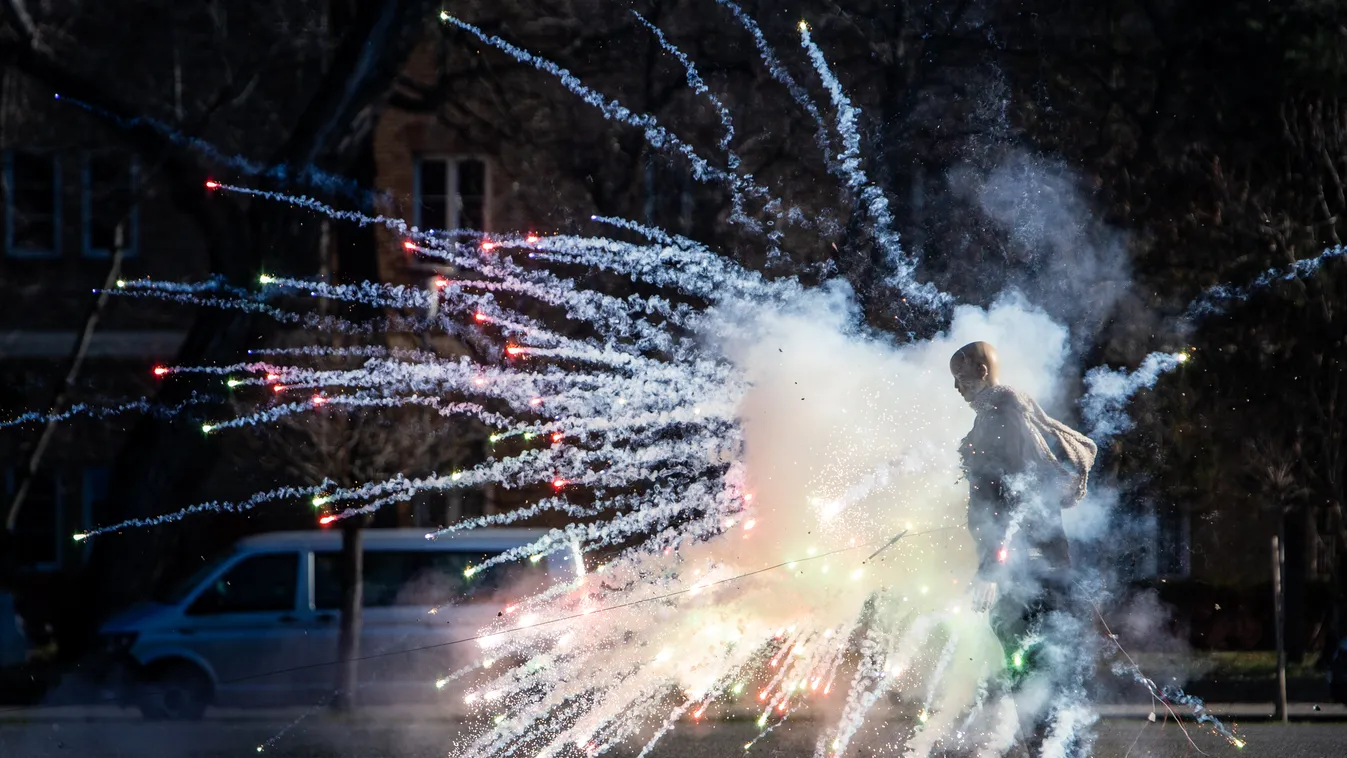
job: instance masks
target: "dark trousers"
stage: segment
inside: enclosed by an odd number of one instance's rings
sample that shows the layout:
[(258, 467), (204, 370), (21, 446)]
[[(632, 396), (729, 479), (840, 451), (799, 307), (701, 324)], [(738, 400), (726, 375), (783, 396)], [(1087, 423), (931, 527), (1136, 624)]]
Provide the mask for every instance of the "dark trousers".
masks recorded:
[[(1047, 684), (1051, 692), (1048, 704), (1032, 708), (1018, 701), (1020, 728), (1019, 742), (1031, 756), (1039, 756), (1055, 714), (1052, 706), (1060, 698), (1084, 697), (1084, 680), (1091, 662), (1094, 637), (1071, 582), (1069, 570), (1050, 569), (1031, 573), (1019, 580), (998, 583), (998, 598), (990, 613), (991, 626), (1006, 655), (1006, 668), (998, 689), (1012, 696), (1019, 695), (1027, 683)], [(1084, 735), (1076, 741), (1083, 756), (1092, 740)], [(1067, 756), (1077, 755), (1068, 745)]]

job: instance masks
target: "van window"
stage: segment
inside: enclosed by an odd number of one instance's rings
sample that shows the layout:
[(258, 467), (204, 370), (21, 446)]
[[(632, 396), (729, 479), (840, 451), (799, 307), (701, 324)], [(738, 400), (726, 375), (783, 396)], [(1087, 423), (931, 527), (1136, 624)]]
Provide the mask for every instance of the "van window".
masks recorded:
[(176, 605), (186, 599), (206, 578), (214, 573), (225, 562), (231, 558), (231, 554), (226, 553), (204, 563), (184, 578), (171, 579), (154, 590), (151, 597), (154, 601), (168, 605)]
[[(466, 578), (465, 570), (499, 554), (498, 552), (394, 551), (365, 551), (364, 559), (363, 607), (446, 605), (469, 599), (485, 602), (499, 592), (528, 593), (540, 588), (543, 572), (529, 565), (504, 564)], [(315, 556), (315, 607), (321, 609), (339, 608), (341, 599), (340, 557), (338, 552), (317, 552)]]
[(186, 612), (190, 615), (207, 615), (231, 613), (291, 611), (295, 610), (298, 566), (298, 554), (292, 552), (256, 555), (246, 558), (213, 582), (192, 604)]

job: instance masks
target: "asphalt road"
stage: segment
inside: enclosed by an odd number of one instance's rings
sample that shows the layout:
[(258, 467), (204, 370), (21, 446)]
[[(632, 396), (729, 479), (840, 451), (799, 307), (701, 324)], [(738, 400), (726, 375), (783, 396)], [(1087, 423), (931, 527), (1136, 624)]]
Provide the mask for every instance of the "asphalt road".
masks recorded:
[[(323, 713), (297, 722), (207, 720), (193, 724), (141, 722), (137, 720), (0, 722), (0, 755), (9, 758), (57, 758), (97, 756), (112, 758), (236, 758), (258, 755), (260, 745), (264, 755), (297, 758), (438, 758), (455, 755), (454, 741), (460, 727), (447, 722), (379, 724), (341, 722)], [(1239, 751), (1213, 736), (1190, 729), (1198, 748), (1208, 755), (1246, 758), (1347, 758), (1347, 724), (1318, 722), (1285, 726), (1262, 723), (1239, 727), (1248, 744)], [(1133, 719), (1113, 719), (1102, 722), (1095, 758), (1162, 758), (1201, 755), (1172, 723), (1166, 726)], [(665, 738), (651, 754), (652, 758), (717, 758), (746, 755), (744, 745), (757, 733), (750, 723), (681, 725)], [(791, 758), (812, 756), (815, 733), (812, 723), (788, 723), (759, 742), (747, 755), (765, 758)], [(869, 738), (872, 744), (849, 752), (853, 756), (902, 755), (901, 750), (875, 748), (889, 738), (881, 728)], [(620, 754), (631, 757), (640, 751), (633, 749)]]

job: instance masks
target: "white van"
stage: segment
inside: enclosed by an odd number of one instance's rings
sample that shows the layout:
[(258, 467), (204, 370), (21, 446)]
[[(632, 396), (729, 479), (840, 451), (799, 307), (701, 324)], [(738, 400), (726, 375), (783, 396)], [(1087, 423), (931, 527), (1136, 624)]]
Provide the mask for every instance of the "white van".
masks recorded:
[[(172, 719), (198, 718), (211, 703), (238, 706), (316, 705), (332, 697), (336, 683), (341, 592), (339, 568), (340, 532), (334, 530), (268, 533), (244, 539), (229, 553), (150, 601), (131, 607), (108, 620), (101, 629), (105, 650), (125, 663), (118, 694), (125, 704), (137, 704), (147, 718)], [(513, 600), (558, 581), (576, 578), (579, 553), (555, 553), (544, 560), (526, 560), (475, 572), (467, 570), (490, 557), (541, 538), (544, 529), (479, 529), (427, 541), (425, 529), (370, 529), (363, 532), (364, 568), (361, 652), (357, 690), (360, 703), (433, 699), (437, 680), (482, 653), (475, 643), (444, 644), (476, 636)]]

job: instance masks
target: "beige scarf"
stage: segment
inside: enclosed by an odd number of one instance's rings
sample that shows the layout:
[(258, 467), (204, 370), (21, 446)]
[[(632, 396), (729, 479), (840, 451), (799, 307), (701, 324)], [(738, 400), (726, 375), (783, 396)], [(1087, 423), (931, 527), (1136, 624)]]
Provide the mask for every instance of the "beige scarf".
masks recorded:
[[(1059, 471), (1075, 484), (1069, 489), (1061, 507), (1070, 508), (1085, 497), (1087, 491), (1089, 470), (1094, 463), (1098, 447), (1090, 438), (1051, 417), (1029, 396), (1004, 385), (994, 385), (983, 390), (973, 399), (972, 406), (977, 413), (999, 410), (1013, 413), (1024, 421), (1020, 431), (1028, 436), (1026, 448), (1036, 451), (1039, 461)], [(1048, 441), (1049, 434), (1055, 438), (1065, 459), (1059, 458)]]

